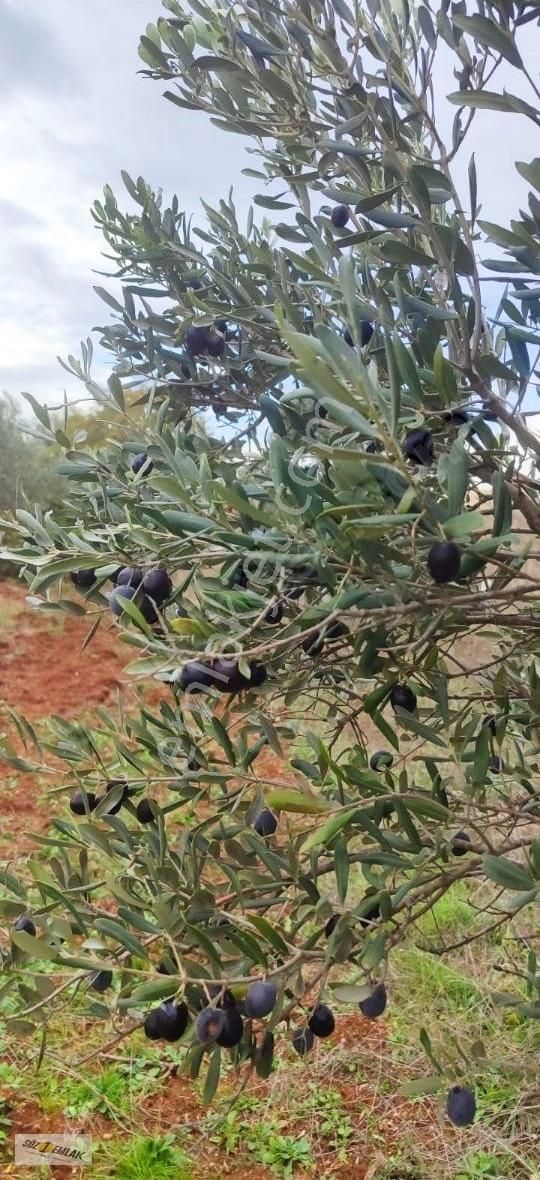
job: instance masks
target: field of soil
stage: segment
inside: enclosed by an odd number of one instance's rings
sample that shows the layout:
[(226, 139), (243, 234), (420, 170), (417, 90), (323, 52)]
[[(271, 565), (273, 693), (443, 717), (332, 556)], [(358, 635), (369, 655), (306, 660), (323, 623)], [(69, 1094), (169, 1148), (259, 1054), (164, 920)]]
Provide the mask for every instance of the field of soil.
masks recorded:
[[(13, 1165), (13, 1133), (79, 1131), (92, 1135), (96, 1147), (95, 1162), (85, 1169), (56, 1168), (44, 1173), (56, 1177), (81, 1176), (83, 1180), (206, 1180), (268, 1180), (279, 1175), (322, 1180), (473, 1180), (484, 1177), (536, 1180), (529, 1157), (529, 1093), (520, 1124), (516, 1129), (521, 1044), (513, 1029), (499, 1031), (498, 1055), (502, 1054), (496, 1098), (484, 1097), (485, 1119), (461, 1134), (444, 1119), (442, 1096), (407, 1099), (396, 1094), (401, 1083), (432, 1071), (417, 1042), (422, 1023), (435, 1035), (439, 1020), (446, 1019), (457, 1037), (484, 1035), (484, 1027), (496, 1020), (483, 980), (487, 959), (481, 946), (477, 958), (464, 956), (452, 966), (449, 978), (411, 957), (395, 967), (394, 996), (384, 1020), (368, 1021), (356, 1011), (338, 1014), (335, 1035), (318, 1045), (310, 1060), (301, 1061), (287, 1048), (269, 1081), (249, 1083), (235, 1107), (230, 1099), (246, 1079), (231, 1072), (214, 1108), (202, 1109), (200, 1085), (182, 1075), (182, 1052), (173, 1048), (158, 1050), (138, 1034), (98, 1057), (94, 1048), (110, 1038), (110, 1031), (70, 1025), (64, 1018), (52, 1024), (50, 1045), (39, 1074), (34, 1073), (38, 1046), (35, 1041), (9, 1037), (4, 1021), (0, 1026), (0, 1153), (4, 1153), (1, 1175), (33, 1180), (38, 1171)], [(140, 691), (128, 683), (123, 670), (131, 654), (108, 621), (82, 651), (89, 624), (78, 617), (40, 614), (27, 607), (23, 587), (5, 579), (0, 584), (0, 738), (14, 737), (9, 710), (20, 712), (35, 726), (53, 714), (68, 718), (90, 718), (97, 707), (113, 703), (120, 693), (128, 707)], [(22, 868), (32, 847), (32, 833), (45, 833), (53, 815), (65, 812), (64, 797), (50, 798), (42, 782), (0, 763), (0, 860)], [(457, 905), (439, 917), (451, 925), (466, 919)], [(269, 752), (264, 774), (279, 773)], [(460, 897), (458, 906), (469, 907), (469, 899)], [(80, 1093), (85, 1084), (89, 1093), (85, 1102)]]

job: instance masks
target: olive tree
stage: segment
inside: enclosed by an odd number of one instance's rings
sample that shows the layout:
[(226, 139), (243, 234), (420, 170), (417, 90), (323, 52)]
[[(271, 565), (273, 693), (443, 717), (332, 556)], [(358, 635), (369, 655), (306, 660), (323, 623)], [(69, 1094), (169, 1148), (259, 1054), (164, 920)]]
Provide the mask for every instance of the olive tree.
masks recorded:
[[(65, 365), (122, 424), (111, 443), (89, 451), (70, 428), (38, 407), (41, 436), (66, 448), (60, 470), (71, 490), (60, 511), (18, 514), (19, 544), (3, 556), (22, 563), (35, 609), (86, 613), (90, 640), (97, 627), (118, 627), (134, 655), (127, 674), (162, 685), (138, 710), (101, 709), (95, 725), (53, 718), (45, 736), (15, 718), (26, 753), (5, 742), (6, 763), (45, 774), (65, 803), (33, 861), (31, 891), (6, 868), (3, 913), (12, 919), (8, 985), (20, 995), (18, 1023), (41, 1025), (76, 992), (96, 1018), (113, 1018), (116, 1038), (142, 1025), (150, 1038), (184, 1039), (193, 1076), (205, 1065), (207, 1100), (218, 1083), (223, 1050), (267, 1075), (279, 1033), (301, 1053), (333, 1029), (332, 995), (376, 1018), (385, 1009), (387, 957), (456, 881), (485, 882), (485, 934), (536, 902), (540, 878), (540, 846), (535, 837), (540, 747), (537, 571), (540, 525), (540, 441), (521, 410), (534, 387), (540, 257), (540, 160), (516, 162), (531, 188), (526, 209), (504, 228), (480, 219), (482, 178), (469, 158), (467, 192), (456, 188), (455, 171), (485, 110), (498, 112), (502, 128), (521, 120), (538, 136), (538, 92), (522, 55), (539, 11), (533, 0), (410, 6), (385, 0), (212, 0), (164, 0), (165, 11), (140, 39), (145, 75), (165, 84), (165, 98), (189, 113), (194, 138), (203, 112), (221, 130), (246, 137), (252, 157), (253, 206), (241, 224), (231, 192), (197, 224), (140, 179), (123, 176), (130, 203), (107, 188), (93, 210), (115, 283), (99, 290), (110, 316), (98, 333), (112, 363), (106, 388), (92, 379), (90, 340)], [(539, 1014), (535, 955), (531, 951), (514, 990), (501, 998), (532, 1017)], [(475, 1100), (468, 1088), (449, 1092), (448, 1114), (458, 1124), (472, 1121)], [(31, 982), (33, 960), (44, 960), (58, 985), (45, 995)], [(455, 92), (439, 94), (440, 62), (454, 61)], [(449, 102), (455, 111), (449, 143), (443, 141), (436, 111)], [(520, 98), (498, 83), (500, 67), (516, 76)], [(470, 640), (481, 633), (480, 656), (470, 659)]]
[(19, 407), (14, 399), (0, 393), (0, 436), (2, 443), (2, 465), (0, 471), (0, 511), (10, 511), (20, 504), (25, 503), (31, 507), (32, 501), (39, 495), (47, 508), (60, 500), (63, 486), (62, 481), (53, 473), (46, 446), (31, 436), (31, 427), (25, 423)]

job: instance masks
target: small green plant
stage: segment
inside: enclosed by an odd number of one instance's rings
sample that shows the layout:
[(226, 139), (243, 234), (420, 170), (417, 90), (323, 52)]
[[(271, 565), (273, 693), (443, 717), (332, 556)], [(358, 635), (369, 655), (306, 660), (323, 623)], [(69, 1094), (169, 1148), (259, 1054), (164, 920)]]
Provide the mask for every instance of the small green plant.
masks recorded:
[(6, 1106), (3, 1100), (0, 1099), (0, 1145), (5, 1144), (10, 1134), (11, 1126), (11, 1121), (7, 1112)]
[(303, 1118), (314, 1118), (316, 1122), (317, 1132), (319, 1136), (330, 1141), (340, 1161), (345, 1159), (347, 1145), (353, 1133), (352, 1122), (343, 1107), (343, 1099), (338, 1089), (321, 1087), (314, 1083), (310, 1083), (308, 1087), (308, 1095), (298, 1108), (297, 1114), (301, 1114)]
[(224, 1116), (218, 1120), (213, 1138), (228, 1154), (233, 1154), (239, 1147), (241, 1143), (245, 1140), (246, 1132), (249, 1126), (246, 1122), (239, 1117), (239, 1111), (234, 1108), (228, 1110)]
[(109, 1116), (125, 1108), (129, 1093), (129, 1085), (127, 1080), (115, 1067), (111, 1067), (87, 1081), (83, 1080), (67, 1083), (67, 1103), (65, 1107), (65, 1112), (68, 1117), (74, 1117), (85, 1116), (93, 1111), (101, 1113)]
[(254, 1154), (256, 1159), (270, 1168), (279, 1175), (287, 1177), (292, 1175), (298, 1165), (310, 1171), (314, 1164), (311, 1145), (308, 1139), (304, 1137), (298, 1139), (288, 1135), (283, 1135), (270, 1127), (266, 1129), (264, 1136), (261, 1142), (255, 1145)]
[(484, 1178), (498, 1178), (503, 1175), (504, 1161), (498, 1156), (480, 1150), (472, 1154), (465, 1159), (459, 1170), (455, 1175), (454, 1180), (484, 1180)]
[[(234, 1154), (243, 1147), (259, 1162), (264, 1164), (282, 1176), (291, 1176), (296, 1166), (301, 1166), (307, 1169), (313, 1167), (312, 1149), (308, 1137), (297, 1138), (280, 1133), (280, 1125), (276, 1119), (270, 1119), (253, 1122), (241, 1117), (241, 1111), (236, 1107), (227, 1112), (216, 1124), (214, 1140), (220, 1144), (228, 1154)], [(253, 1103), (248, 1107), (253, 1114)], [(256, 1108), (260, 1107), (261, 1103), (256, 1103)]]
[(498, 1121), (515, 1108), (519, 1095), (519, 1079), (495, 1073), (481, 1079), (477, 1084), (477, 1092), (479, 1117), (485, 1118), (491, 1121)]
[(227, 1106), (224, 1114), (217, 1117), (212, 1123), (213, 1133), (211, 1137), (213, 1142), (218, 1143), (228, 1154), (232, 1154), (239, 1149), (241, 1144), (245, 1144), (249, 1137), (253, 1124), (244, 1115), (255, 1115), (262, 1110), (263, 1104), (252, 1095), (242, 1095), (235, 1103), (233, 1107)]
[(159, 1065), (141, 1057), (108, 1068), (97, 1074), (90, 1074), (87, 1078), (71, 1077), (64, 1078), (59, 1088), (58, 1077), (53, 1073), (45, 1072), (40, 1075), (40, 1097), (45, 1112), (61, 1107), (68, 1118), (84, 1117), (95, 1111), (110, 1118), (129, 1113), (133, 1100), (145, 1093), (153, 1092), (159, 1084)]
[(21, 1084), (21, 1073), (17, 1066), (5, 1061), (0, 1061), (0, 1086), (8, 1086), (11, 1088), (19, 1088)]
[(159, 1053), (151, 1051), (147, 1053), (142, 1052), (128, 1058), (123, 1062), (119, 1062), (117, 1066), (118, 1071), (122, 1076), (130, 1078), (132, 1086), (142, 1086), (145, 1079), (159, 1079), (162, 1075), (164, 1069), (172, 1055), (166, 1052)]
[(161, 1138), (135, 1137), (125, 1149), (120, 1143), (113, 1144), (104, 1161), (107, 1170), (103, 1175), (114, 1176), (116, 1180), (192, 1180), (192, 1171), (189, 1159), (185, 1152), (178, 1148), (172, 1134)]

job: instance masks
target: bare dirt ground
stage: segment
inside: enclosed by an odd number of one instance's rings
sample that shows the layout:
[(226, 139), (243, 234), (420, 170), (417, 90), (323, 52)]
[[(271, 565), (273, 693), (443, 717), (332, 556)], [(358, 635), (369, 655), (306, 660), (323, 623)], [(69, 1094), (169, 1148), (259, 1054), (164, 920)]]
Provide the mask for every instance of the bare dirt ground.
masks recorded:
[[(88, 646), (81, 651), (89, 628), (88, 620), (68, 615), (59, 616), (36, 612), (26, 604), (24, 587), (6, 578), (0, 582), (0, 735), (13, 740), (14, 728), (8, 709), (19, 713), (32, 723), (57, 715), (63, 718), (75, 718), (90, 713), (98, 706), (112, 702), (119, 692), (129, 698), (134, 692), (122, 672), (127, 661), (126, 650), (109, 624), (99, 629)], [(4, 764), (0, 764), (0, 799), (2, 808), (4, 837), (8, 837), (11, 855), (29, 852), (32, 845), (28, 832), (44, 832), (51, 818), (51, 805), (32, 775), (17, 774)]]

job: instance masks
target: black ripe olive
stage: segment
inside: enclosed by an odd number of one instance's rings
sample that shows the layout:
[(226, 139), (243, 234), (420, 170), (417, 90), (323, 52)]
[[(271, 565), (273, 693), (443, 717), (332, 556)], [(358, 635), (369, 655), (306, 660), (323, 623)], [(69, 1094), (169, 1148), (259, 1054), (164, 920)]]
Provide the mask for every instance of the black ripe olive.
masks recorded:
[(452, 541), (440, 541), (433, 544), (428, 553), (427, 563), (430, 575), (436, 583), (443, 584), (453, 581), (459, 573), (461, 558), (461, 553), (457, 544)]
[(446, 1109), (449, 1120), (456, 1126), (461, 1127), (471, 1125), (474, 1121), (476, 1110), (476, 1103), (474, 1091), (468, 1087), (454, 1086), (448, 1092)]
[(153, 800), (145, 797), (140, 800), (136, 809), (137, 818), (141, 824), (148, 824), (155, 821), (157, 814), (157, 810), (156, 805)]
[(147, 572), (144, 576), (142, 583), (144, 592), (150, 598), (159, 606), (169, 598), (172, 592), (172, 582), (167, 572), (162, 569), (154, 569)]
[(117, 572), (116, 579), (116, 585), (126, 585), (135, 587), (139, 586), (143, 579), (143, 572), (135, 567), (123, 567)]
[(93, 811), (97, 805), (97, 800), (96, 795), (92, 792), (87, 792), (86, 794), (82, 791), (78, 791), (71, 796), (69, 804), (71, 812), (78, 816), (83, 816), (89, 812)]
[(336, 927), (338, 923), (340, 918), (340, 914), (333, 914), (326, 923), (325, 928), (325, 934), (326, 938), (330, 938)]
[(233, 580), (233, 588), (244, 589), (248, 589), (248, 578), (241, 563), (236, 569)]
[(145, 474), (150, 474), (153, 468), (153, 463), (149, 460), (146, 452), (141, 452), (134, 456), (131, 462), (131, 469), (134, 474), (138, 474), (143, 468), (146, 468)]
[(350, 216), (350, 212), (348, 208), (345, 204), (338, 204), (332, 209), (331, 216), (331, 220), (334, 227), (340, 228), (344, 228), (348, 221)]
[(469, 417), (467, 411), (463, 408), (458, 407), (444, 413), (443, 418), (446, 423), (458, 426), (465, 424), (468, 420)]
[(133, 601), (146, 621), (152, 624), (158, 622), (158, 618), (153, 604), (148, 597), (140, 592), (140, 589), (132, 585), (119, 585), (114, 589), (109, 598), (109, 606), (112, 613), (116, 617), (121, 617), (124, 612), (124, 601), (127, 600)]
[[(378, 901), (374, 901), (368, 908), (365, 908), (363, 914), (358, 916), (358, 922), (363, 927), (370, 927), (372, 923), (380, 917), (380, 906)], [(369, 900), (370, 895), (367, 893), (363, 900), (362, 905)]]
[(207, 334), (207, 330), (205, 326), (192, 325), (188, 330), (185, 341), (187, 349), (193, 357), (206, 353), (208, 339)]
[(85, 570), (72, 571), (70, 574), (70, 578), (75, 587), (80, 591), (88, 590), (93, 586), (96, 581), (96, 575), (94, 569), (83, 569)]
[(374, 989), (371, 994), (359, 1003), (359, 1007), (363, 1015), (370, 1019), (376, 1019), (384, 1013), (387, 1003), (387, 993), (384, 983), (379, 983)]
[(22, 931), (34, 937), (36, 936), (36, 927), (31, 917), (27, 914), (22, 914), (15, 922), (13, 928), (17, 931)]
[(91, 989), (99, 993), (105, 992), (112, 984), (113, 976), (112, 971), (108, 970), (102, 970), (91, 973), (89, 977), (89, 984)]
[[(369, 343), (374, 333), (374, 327), (370, 320), (366, 319), (362, 319), (360, 323), (360, 342), (362, 347), (366, 347)], [(350, 347), (354, 347), (354, 339), (349, 329), (346, 329), (344, 333), (344, 340)]]
[(209, 332), (207, 338), (207, 350), (210, 357), (218, 358), (223, 355), (225, 348), (225, 341), (224, 337), (216, 332)]
[(271, 1013), (275, 1005), (277, 997), (277, 985), (272, 981), (255, 981), (249, 988), (246, 995), (245, 1004), (246, 1015), (251, 1018), (263, 1018)]
[(268, 607), (263, 617), (263, 622), (269, 625), (277, 625), (281, 623), (284, 613), (284, 602), (279, 601)]
[(231, 1048), (237, 1045), (241, 1040), (243, 1033), (243, 1019), (235, 1006), (224, 1006), (224, 1026), (222, 1031), (216, 1039), (217, 1044), (226, 1048)]
[(314, 1035), (309, 1027), (297, 1029), (293, 1034), (292, 1044), (295, 1051), (301, 1056), (303, 1056), (310, 1052), (314, 1044)]
[(110, 780), (106, 786), (106, 794), (102, 798), (106, 798), (107, 794), (111, 792), (116, 788), (123, 787), (123, 789), (117, 801), (108, 807), (105, 814), (113, 815), (117, 814), (120, 809), (129, 797), (130, 792), (128, 784), (123, 780)]
[(253, 825), (255, 831), (262, 837), (268, 837), (274, 834), (278, 825), (277, 819), (270, 809), (264, 808), (257, 816)]
[(335, 1019), (331, 1009), (326, 1005), (320, 1002), (313, 1010), (308, 1021), (308, 1027), (314, 1035), (320, 1038), (325, 1038), (331, 1035), (335, 1028)]
[(232, 695), (241, 691), (254, 689), (260, 687), (265, 681), (267, 677), (267, 672), (264, 665), (255, 662), (249, 663), (250, 675), (249, 679), (241, 672), (237, 662), (231, 659), (224, 659), (219, 658), (206, 665), (198, 661), (190, 662), (184, 666), (177, 682), (181, 691), (203, 691), (210, 689), (226, 694)]
[(464, 856), (468, 851), (467, 845), (470, 845), (471, 841), (470, 837), (466, 831), (458, 831), (452, 838), (450, 846), (452, 854), (455, 856)]
[(381, 750), (373, 753), (370, 758), (369, 763), (370, 769), (374, 771), (380, 772), (391, 767), (393, 763), (393, 756), (389, 751)]
[(404, 453), (409, 460), (419, 465), (429, 466), (433, 462), (434, 454), (434, 450), (433, 437), (431, 431), (425, 428), (418, 428), (408, 433), (404, 441), (403, 447)]
[(197, 1039), (202, 1043), (207, 1043), (216, 1040), (224, 1032), (225, 1026), (225, 1010), (208, 1006), (201, 1010), (197, 1016), (195, 1028)]
[(395, 686), (390, 695), (390, 703), (394, 709), (400, 708), (412, 713), (416, 712), (417, 700), (416, 695), (412, 689), (407, 685), (401, 685), (399, 684)]

